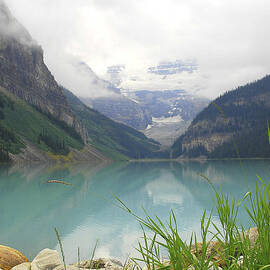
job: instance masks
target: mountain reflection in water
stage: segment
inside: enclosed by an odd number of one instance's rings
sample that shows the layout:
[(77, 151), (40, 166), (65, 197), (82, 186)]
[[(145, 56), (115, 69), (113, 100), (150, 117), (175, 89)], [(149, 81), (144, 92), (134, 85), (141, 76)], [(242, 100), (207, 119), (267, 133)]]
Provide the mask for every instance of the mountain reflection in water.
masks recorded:
[[(269, 178), (269, 160), (249, 160), (240, 165), (239, 161), (220, 161), (172, 163), (168, 162), (129, 162), (95, 166), (88, 165), (58, 166), (39, 165), (22, 167), (17, 166), (9, 167), (4, 166), (0, 168), (0, 243), (21, 250), (31, 259), (41, 250), (46, 247), (59, 249), (54, 227), (59, 230), (64, 247), (65, 253), (69, 263), (77, 261), (77, 248), (80, 247), (82, 260), (89, 258), (96, 240), (99, 239), (99, 245), (95, 256), (114, 257), (124, 260), (128, 254), (134, 255), (136, 244), (141, 235), (141, 229), (135, 218), (116, 206), (117, 202), (113, 195), (118, 196), (135, 213), (143, 217), (142, 205), (151, 216), (157, 215), (164, 221), (168, 220), (170, 210), (173, 209), (178, 220), (180, 234), (187, 239), (193, 231), (199, 232), (202, 213), (206, 209), (208, 213), (214, 208), (214, 193), (210, 186), (199, 174), (202, 174), (209, 178), (216, 187), (221, 186), (224, 192), (229, 192), (230, 196), (240, 200), (249, 189), (254, 190), (258, 173), (266, 182)], [(72, 186), (46, 182), (51, 179), (59, 179), (72, 184)], [(241, 210), (239, 219), (245, 226), (249, 226), (246, 214)]]

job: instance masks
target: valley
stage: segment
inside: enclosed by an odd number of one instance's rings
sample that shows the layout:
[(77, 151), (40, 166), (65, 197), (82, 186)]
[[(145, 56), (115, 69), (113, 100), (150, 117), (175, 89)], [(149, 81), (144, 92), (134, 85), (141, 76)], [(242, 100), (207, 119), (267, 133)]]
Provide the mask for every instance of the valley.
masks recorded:
[(268, 24), (270, 1), (171, 1), (152, 0), (142, 1), (0, 0), (0, 270), (181, 270), (261, 270), (270, 268), (270, 191), (269, 170), (270, 148), (270, 73)]
[[(74, 57), (70, 58), (68, 71), (75, 76), (69, 85), (76, 92), (81, 90), (82, 96), (78, 97), (67, 88), (60, 85), (45, 63), (43, 50), (11, 13), (5, 3), (0, 1), (0, 52), (1, 132), (0, 137), (1, 143), (0, 154), (2, 161), (29, 160), (58, 160), (62, 161), (91, 160), (121, 160), (153, 158), (220, 158), (251, 157), (268, 157), (270, 152), (267, 146), (267, 131), (266, 127), (269, 103), (269, 76), (226, 93), (212, 102), (207, 98), (200, 96), (198, 88), (190, 83), (199, 71), (199, 67), (195, 60), (164, 61), (154, 66), (150, 66), (140, 73), (128, 73), (125, 65), (108, 66), (107, 75), (100, 79), (87, 63)], [(255, 138), (260, 138), (254, 147)]]

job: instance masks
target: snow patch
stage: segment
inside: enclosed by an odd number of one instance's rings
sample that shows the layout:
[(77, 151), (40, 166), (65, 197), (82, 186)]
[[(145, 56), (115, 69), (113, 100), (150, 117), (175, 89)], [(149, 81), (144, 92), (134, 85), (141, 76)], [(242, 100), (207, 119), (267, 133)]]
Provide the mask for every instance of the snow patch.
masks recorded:
[(129, 99), (138, 104), (139, 104), (139, 101), (136, 100), (132, 98), (129, 98)]
[(166, 124), (175, 123), (182, 122), (183, 120), (180, 115), (176, 115), (178, 116), (168, 117), (167, 118), (165, 117), (157, 118), (153, 117), (152, 120), (154, 123), (161, 124)]

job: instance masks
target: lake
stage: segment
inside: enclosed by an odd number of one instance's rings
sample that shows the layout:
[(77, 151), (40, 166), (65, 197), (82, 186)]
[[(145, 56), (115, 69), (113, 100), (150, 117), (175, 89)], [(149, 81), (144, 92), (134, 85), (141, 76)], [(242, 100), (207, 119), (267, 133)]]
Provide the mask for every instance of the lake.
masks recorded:
[[(241, 165), (239, 161), (175, 162), (127, 162), (96, 166), (92, 165), (52, 166), (43, 165), (27, 166), (20, 168), (19, 165), (11, 167), (1, 166), (0, 171), (0, 244), (10, 246), (20, 250), (31, 259), (41, 250), (47, 247), (59, 249), (54, 227), (58, 229), (62, 240), (68, 263), (77, 262), (77, 248), (80, 247), (81, 259), (89, 259), (97, 238), (99, 242), (96, 257), (114, 257), (124, 261), (128, 255), (136, 255), (135, 249), (138, 240), (142, 235), (141, 229), (135, 218), (118, 207), (119, 203), (114, 197), (115, 194), (136, 214), (144, 217), (142, 205), (151, 216), (157, 215), (164, 221), (168, 220), (170, 209), (174, 210), (182, 237), (188, 239), (192, 232), (199, 232), (200, 226), (200, 220), (205, 209), (209, 214), (214, 207), (214, 196), (213, 189), (199, 174), (201, 173), (210, 179), (214, 186), (221, 186), (224, 192), (228, 192), (231, 197), (241, 199), (248, 190), (254, 191), (258, 175), (268, 183), (270, 174), (270, 160), (245, 160)], [(239, 215), (240, 222), (246, 227), (250, 226), (247, 216), (242, 210)], [(71, 186), (46, 182), (54, 179), (63, 180), (73, 185)], [(213, 221), (218, 222), (215, 211)]]

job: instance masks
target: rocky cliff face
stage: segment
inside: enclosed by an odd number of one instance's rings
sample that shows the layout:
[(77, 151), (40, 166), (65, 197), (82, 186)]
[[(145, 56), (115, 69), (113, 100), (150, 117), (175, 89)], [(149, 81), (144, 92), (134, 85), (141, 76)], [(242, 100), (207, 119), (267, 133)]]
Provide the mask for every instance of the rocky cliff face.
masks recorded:
[(35, 106), (40, 110), (46, 113), (49, 113), (58, 119), (62, 120), (70, 126), (73, 126), (86, 142), (87, 136), (87, 132), (76, 119), (68, 105), (62, 89), (57, 83), (45, 64), (43, 58), (43, 53), (42, 49), (31, 37), (27, 31), (12, 15), (3, 1), (1, 0), (0, 3), (0, 85), (22, 99)]
[(144, 130), (148, 125), (152, 123), (152, 119), (150, 114), (148, 110), (140, 105), (136, 102), (124, 96), (119, 94), (109, 97), (102, 97), (93, 99), (91, 98), (80, 98), (84, 103), (115, 121), (122, 123), (138, 130)]

